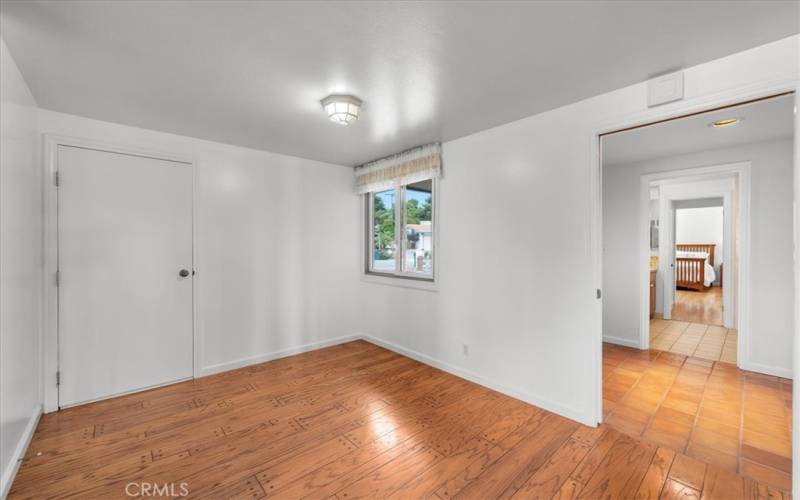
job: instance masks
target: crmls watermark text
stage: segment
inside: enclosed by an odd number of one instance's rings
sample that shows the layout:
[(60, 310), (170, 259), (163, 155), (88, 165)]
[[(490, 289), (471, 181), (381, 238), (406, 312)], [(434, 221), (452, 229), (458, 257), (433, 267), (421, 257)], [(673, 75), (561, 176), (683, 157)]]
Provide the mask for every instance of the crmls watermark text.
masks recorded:
[(184, 482), (178, 483), (166, 483), (162, 484), (145, 482), (132, 482), (125, 485), (125, 492), (127, 496), (134, 497), (185, 497), (189, 495), (188, 483)]

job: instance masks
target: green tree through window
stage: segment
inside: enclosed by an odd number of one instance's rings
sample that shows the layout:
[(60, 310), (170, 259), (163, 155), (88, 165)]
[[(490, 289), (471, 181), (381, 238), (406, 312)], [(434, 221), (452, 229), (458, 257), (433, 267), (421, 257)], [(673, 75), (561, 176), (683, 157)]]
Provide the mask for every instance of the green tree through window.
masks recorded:
[[(376, 258), (383, 259), (391, 258), (389, 250), (394, 248), (395, 237), (394, 196), (394, 191), (386, 191), (388, 192), (376, 193), (374, 200), (374, 216), (375, 230), (374, 242), (376, 253)], [(391, 206), (386, 206), (388, 202)]]
[(418, 199), (411, 199), (406, 202), (406, 224), (418, 224), (424, 221), (430, 221), (432, 216), (431, 198), (429, 195), (421, 205)]
[(369, 248), (367, 266), (367, 271), (383, 274), (414, 274), (424, 277), (433, 276), (433, 180), (426, 180), (390, 189), (370, 193), (368, 200), (371, 248)]

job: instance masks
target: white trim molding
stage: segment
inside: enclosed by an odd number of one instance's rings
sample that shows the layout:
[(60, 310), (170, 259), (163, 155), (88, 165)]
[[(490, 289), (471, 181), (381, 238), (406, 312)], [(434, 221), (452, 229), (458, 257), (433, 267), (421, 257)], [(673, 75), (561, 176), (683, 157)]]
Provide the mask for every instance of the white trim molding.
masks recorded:
[[(713, 191), (703, 191), (702, 195), (685, 193), (668, 195), (668, 200), (660, 199), (662, 213), (666, 213), (665, 202), (700, 197), (723, 197), (726, 215), (724, 222), (726, 233), (723, 240), (725, 262), (734, 262), (728, 282), (733, 283), (733, 287), (728, 286), (723, 287), (723, 300), (725, 309), (724, 322), (728, 328), (733, 322), (733, 327), (738, 329), (737, 356), (737, 365), (744, 370), (749, 365), (751, 371), (761, 371), (761, 365), (752, 362), (750, 358), (750, 336), (751, 332), (750, 315), (751, 310), (750, 295), (752, 280), (750, 269), (751, 246), (750, 233), (751, 215), (750, 211), (751, 189), (751, 165), (749, 161), (737, 163), (667, 172), (662, 173), (661, 179), (683, 178), (691, 176), (699, 180), (710, 177), (715, 178), (724, 175), (735, 175), (736, 186), (727, 190)], [(659, 264), (663, 276), (668, 262), (664, 261)], [(671, 236), (660, 240), (664, 244), (675, 239)], [(731, 293), (725, 293), (734, 287), (736, 301)], [(648, 322), (646, 331), (650, 331)], [(733, 213), (733, 218), (727, 215)], [(731, 244), (736, 241), (736, 245)]]
[(9, 492), (14, 479), (32, 439), (42, 413), (42, 405), (36, 405), (32, 414), (29, 418), (22, 435), (16, 445), (8, 463), (3, 471), (0, 480), (0, 499), (5, 499)]
[(407, 278), (396, 276), (389, 276), (377, 274), (364, 273), (361, 277), (361, 281), (367, 283), (389, 286), (422, 290), (432, 292), (438, 292), (439, 288), (438, 283), (432, 280), (422, 279)]
[(603, 343), (610, 343), (623, 346), (639, 349), (641, 348), (639, 341), (613, 336), (603, 335)]
[(496, 391), (513, 398), (576, 421), (588, 426), (596, 427), (598, 423), (593, 420), (593, 411), (587, 411), (565, 406), (539, 397), (518, 387), (512, 387), (469, 371), (432, 357), (365, 333), (360, 333), (358, 337), (366, 341), (417, 361), (424, 364), (441, 370), (479, 385)]
[[(720, 253), (725, 262), (736, 262), (730, 273), (732, 286), (723, 287), (723, 296), (726, 327), (733, 328), (739, 327), (739, 346), (747, 336), (747, 324), (740, 320), (749, 317), (748, 290), (744, 289), (750, 282), (749, 270), (750, 176), (750, 161), (730, 164), (707, 166), (643, 174), (640, 178), (639, 194), (640, 198), (639, 209), (639, 304), (640, 320), (638, 348), (649, 349), (649, 268), (650, 264), (649, 221), (650, 188), (652, 183), (660, 181), (660, 213), (665, 214), (671, 213), (670, 204), (678, 200), (715, 197), (722, 198), (725, 209), (723, 248)], [(661, 226), (659, 271), (664, 281), (664, 318), (669, 319), (668, 312), (670, 300), (667, 291), (673, 288), (665, 286), (671, 273), (669, 266), (672, 259), (667, 249), (674, 241), (674, 230), (669, 216), (661, 218), (666, 221)], [(735, 308), (731, 288), (737, 297)], [(740, 249), (731, 244), (735, 240), (739, 242)], [(733, 314), (741, 310), (745, 316)], [(739, 232), (733, 237), (735, 226)]]
[(791, 369), (781, 367), (777, 367), (749, 361), (740, 361), (737, 366), (743, 370), (775, 376), (788, 379), (793, 379), (793, 370)]
[[(794, 245), (794, 302), (793, 361), (793, 372), (795, 381), (800, 381), (800, 267), (797, 263), (800, 258), (800, 133), (800, 81), (795, 88), (795, 96), (794, 116), (795, 120), (794, 137), (794, 160), (793, 171), (794, 215), (793, 219), (794, 229), (793, 239)], [(800, 383), (795, 382), (793, 386), (792, 410), (792, 496), (800, 499)]]
[(361, 339), (361, 336), (352, 334), (302, 345), (273, 352), (261, 354), (228, 362), (216, 364), (201, 368), (197, 377), (203, 377), (252, 365), (266, 362), (315, 350), (354, 341)]
[[(659, 199), (660, 209), (664, 223), (660, 225), (664, 237), (660, 237), (659, 254), (660, 258), (659, 269), (663, 277), (674, 280), (674, 269), (668, 265), (675, 260), (671, 252), (675, 249), (676, 229), (673, 223), (675, 211), (674, 203), (698, 198), (723, 198), (723, 245), (716, 253), (719, 262), (733, 262), (737, 263), (730, 270), (729, 285), (722, 287), (723, 303), (723, 325), (727, 328), (736, 328), (734, 315), (735, 309), (731, 290), (736, 290), (738, 283), (739, 256), (732, 242), (740, 241), (735, 232), (739, 225), (735, 223), (745, 216), (749, 216), (749, 211), (743, 212), (739, 209), (739, 193), (745, 190), (746, 197), (749, 201), (750, 162), (744, 162), (745, 168), (740, 172), (727, 169), (727, 165), (709, 168), (719, 168), (719, 174), (709, 174), (713, 179), (706, 180), (705, 174), (693, 175), (690, 169), (682, 170), (683, 174), (662, 178), (652, 182), (661, 182)], [(664, 304), (662, 309), (665, 319), (670, 319), (673, 301), (674, 289), (670, 283), (670, 294), (663, 293)], [(649, 331), (649, 323), (644, 323), (645, 331)], [(645, 258), (649, 260), (649, 247)], [(742, 222), (749, 226), (749, 221)]]

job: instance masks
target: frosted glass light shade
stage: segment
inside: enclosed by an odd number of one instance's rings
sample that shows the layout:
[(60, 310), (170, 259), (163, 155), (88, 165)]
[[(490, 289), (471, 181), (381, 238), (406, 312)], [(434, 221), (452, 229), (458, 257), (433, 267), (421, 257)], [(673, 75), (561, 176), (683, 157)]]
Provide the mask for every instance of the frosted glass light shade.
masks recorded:
[(362, 101), (355, 96), (347, 95), (331, 95), (321, 101), (323, 108), (331, 121), (341, 125), (347, 125), (359, 119)]

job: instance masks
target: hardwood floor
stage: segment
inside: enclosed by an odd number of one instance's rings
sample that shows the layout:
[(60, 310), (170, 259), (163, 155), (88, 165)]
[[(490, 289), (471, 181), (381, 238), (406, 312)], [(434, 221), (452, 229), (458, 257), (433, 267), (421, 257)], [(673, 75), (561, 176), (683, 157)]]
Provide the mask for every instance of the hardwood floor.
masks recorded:
[(605, 422), (617, 430), (710, 464), (719, 469), (784, 490), (790, 489), (791, 459), (792, 380), (742, 371), (734, 365), (665, 352), (640, 350), (611, 344), (604, 344), (604, 404)]
[(708, 464), (653, 442), (631, 437), (609, 426), (589, 428), (362, 341), (358, 341), (213, 376), (79, 407), (43, 416), (10, 493), (10, 498), (127, 498), (126, 493), (172, 487), (177, 494), (187, 489), (191, 498), (416, 498), (657, 498), (698, 497), (724, 499), (781, 497), (783, 492), (762, 481), (739, 476), (716, 464)]
[(654, 319), (650, 321), (650, 348), (713, 361), (720, 361), (735, 364), (737, 363), (737, 352), (738, 334), (736, 329), (727, 329), (721, 326), (692, 323), (670, 320)]
[(705, 291), (679, 290), (676, 291), (676, 301), (673, 305), (671, 315), (672, 320), (710, 325), (722, 325), (722, 287), (715, 286)]

